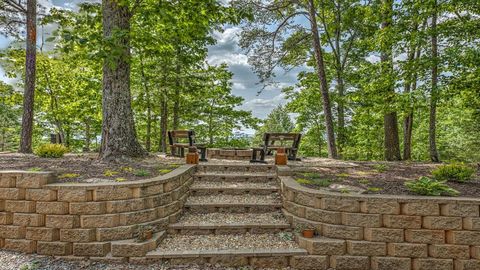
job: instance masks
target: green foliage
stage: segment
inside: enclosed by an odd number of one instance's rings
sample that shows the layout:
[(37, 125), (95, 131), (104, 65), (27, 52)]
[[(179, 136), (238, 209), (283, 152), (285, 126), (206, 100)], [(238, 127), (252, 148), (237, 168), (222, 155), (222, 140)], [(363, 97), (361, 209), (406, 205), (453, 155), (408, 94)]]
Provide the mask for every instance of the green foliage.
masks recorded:
[(103, 174), (104, 174), (104, 176), (108, 177), (112, 177), (119, 174), (119, 172), (112, 170), (109, 169), (105, 170)]
[(35, 172), (42, 171), (42, 168), (36, 167), (31, 167), (33, 168), (28, 168), (27, 171)]
[(384, 189), (377, 187), (369, 187), (366, 189), (370, 192), (371, 192), (375, 193), (380, 191)]
[(159, 169), (159, 173), (163, 175), (164, 174), (166, 174), (172, 171), (172, 169)]
[(433, 175), (435, 179), (440, 180), (454, 181), (461, 182), (466, 182), (472, 179), (475, 173), (475, 169), (465, 164), (461, 163), (451, 163), (453, 164), (442, 165), (432, 171), (432, 175)]
[(454, 189), (450, 188), (444, 181), (440, 181), (426, 177), (420, 177), (418, 180), (405, 182), (405, 186), (411, 191), (419, 195), (434, 196), (448, 195), (449, 196), (456, 196), (460, 193)]
[(65, 156), (63, 155), (69, 151), (67, 147), (61, 144), (44, 144), (42, 145), (41, 145), (36, 149), (35, 154), (39, 156), (39, 157), (50, 158), (59, 158)]
[(132, 173), (136, 176), (142, 177), (149, 176), (150, 174), (150, 172), (144, 169), (139, 169), (137, 170), (136, 170)]
[(321, 179), (315, 178), (311, 179), (303, 178), (298, 178), (296, 179), (297, 183), (307, 185), (314, 185), (320, 187), (326, 187), (330, 186), (333, 182), (332, 180), (328, 179)]

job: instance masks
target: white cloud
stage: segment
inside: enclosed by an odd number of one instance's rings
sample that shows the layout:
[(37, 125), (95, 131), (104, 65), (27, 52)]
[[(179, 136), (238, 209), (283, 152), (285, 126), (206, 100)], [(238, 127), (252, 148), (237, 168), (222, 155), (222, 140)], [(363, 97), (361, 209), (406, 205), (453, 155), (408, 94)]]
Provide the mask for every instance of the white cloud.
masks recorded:
[(211, 64), (215, 65), (219, 65), (223, 63), (225, 63), (229, 65), (238, 65), (249, 66), (248, 62), (248, 58), (246, 55), (237, 53), (226, 53), (222, 55), (212, 55), (210, 54), (207, 60)]

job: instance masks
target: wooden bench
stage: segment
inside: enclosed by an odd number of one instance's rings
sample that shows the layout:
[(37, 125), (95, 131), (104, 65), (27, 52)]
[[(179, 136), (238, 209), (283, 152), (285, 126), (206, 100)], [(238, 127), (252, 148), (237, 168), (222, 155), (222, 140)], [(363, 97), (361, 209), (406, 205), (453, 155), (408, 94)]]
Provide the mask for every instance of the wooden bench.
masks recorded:
[[(265, 133), (263, 137), (263, 142), (264, 142), (262, 146), (253, 148), (251, 162), (256, 162), (265, 163), (265, 156), (270, 154), (280, 148), (285, 148), (288, 160), (300, 160), (297, 158), (297, 154), (302, 134), (300, 133)], [(277, 141), (280, 144), (276, 144)], [(290, 143), (284, 143), (286, 142), (292, 142)]]
[[(173, 130), (167, 132), (168, 136), (171, 153), (172, 156), (185, 157), (185, 148), (190, 148), (188, 147), (195, 146), (200, 152), (201, 156), (199, 161), (207, 161), (206, 156), (206, 151), (207, 147), (202, 144), (197, 144), (195, 141), (195, 132), (192, 130)], [(181, 142), (182, 139), (185, 142)]]

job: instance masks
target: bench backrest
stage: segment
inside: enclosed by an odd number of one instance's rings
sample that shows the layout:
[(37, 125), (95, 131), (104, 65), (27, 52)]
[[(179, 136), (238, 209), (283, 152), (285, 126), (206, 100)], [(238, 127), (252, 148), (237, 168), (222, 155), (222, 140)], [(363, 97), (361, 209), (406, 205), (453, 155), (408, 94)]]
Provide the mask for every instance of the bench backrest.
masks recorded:
[(266, 146), (272, 146), (277, 142), (288, 141), (292, 141), (292, 143), (291, 147), (294, 148), (298, 148), (299, 146), (302, 134), (300, 133), (265, 133), (263, 138), (265, 147)]
[(194, 146), (193, 145), (195, 142), (195, 132), (192, 130), (171, 130), (173, 131), (168, 131), (168, 134), (169, 144), (172, 145), (175, 143), (179, 142), (179, 139), (187, 139), (190, 146)]

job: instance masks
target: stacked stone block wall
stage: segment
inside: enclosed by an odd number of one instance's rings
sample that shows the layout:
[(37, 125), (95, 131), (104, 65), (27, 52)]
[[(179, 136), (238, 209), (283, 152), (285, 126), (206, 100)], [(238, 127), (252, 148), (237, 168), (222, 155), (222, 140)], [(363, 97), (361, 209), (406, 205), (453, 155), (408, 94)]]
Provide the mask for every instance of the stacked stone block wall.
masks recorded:
[[(0, 248), (8, 250), (46, 255), (99, 258), (111, 257), (111, 259), (145, 255), (147, 251), (156, 248), (156, 242), (160, 240), (169, 223), (175, 222), (179, 216), (189, 193), (189, 187), (193, 181), (194, 166), (185, 165), (168, 174), (150, 179), (117, 183), (83, 183), (61, 184), (55, 183), (55, 174), (42, 172), (8, 171), (0, 171)], [(153, 229), (154, 235), (153, 239), (142, 242), (135, 241), (140, 231), (146, 228)]]
[(343, 269), (436, 270), (469, 270), (480, 269), (480, 199), (456, 198), (441, 198), (406, 196), (368, 195), (350, 195), (310, 189), (300, 185), (289, 175), (287, 168), (279, 168), (282, 195), (285, 215), (293, 225), (308, 224), (315, 227), (320, 236), (310, 239), (298, 236), (298, 241), (301, 247), (306, 248), (311, 255), (322, 256), (328, 261), (329, 266), (338, 270)]
[(252, 150), (242, 149), (220, 149), (210, 148), (208, 149), (207, 150), (207, 154), (208, 158), (218, 159), (235, 160), (250, 160), (252, 157)]

